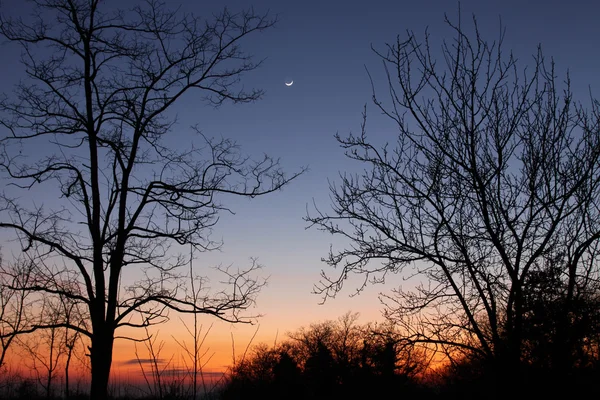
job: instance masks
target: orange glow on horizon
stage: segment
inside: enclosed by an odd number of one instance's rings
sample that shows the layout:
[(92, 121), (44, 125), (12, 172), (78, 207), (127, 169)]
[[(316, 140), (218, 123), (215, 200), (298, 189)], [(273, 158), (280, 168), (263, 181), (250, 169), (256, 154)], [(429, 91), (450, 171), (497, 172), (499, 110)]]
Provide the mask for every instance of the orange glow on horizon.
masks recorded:
[[(110, 385), (114, 388), (128, 388), (149, 392), (148, 384), (153, 385), (153, 367), (157, 367), (164, 383), (177, 379), (184, 382), (189, 382), (193, 364), (184, 347), (193, 349), (193, 337), (186, 327), (193, 330), (193, 317), (173, 315), (169, 322), (151, 327), (148, 331), (153, 344), (154, 356), (147, 346), (148, 342), (138, 340), (146, 337), (146, 330), (137, 328), (125, 328), (117, 330), (113, 350)], [(211, 316), (201, 315), (198, 320), (199, 340), (204, 340), (199, 350), (199, 362), (200, 372), (198, 380), (210, 386), (222, 380), (224, 374), (234, 365), (234, 360), (252, 356), (254, 346), (261, 344), (273, 345), (289, 339), (287, 334), (312, 324), (336, 319), (347, 311), (341, 311), (333, 316), (331, 307), (318, 306), (313, 313), (308, 312), (296, 313), (289, 309), (284, 311), (285, 319), (273, 311), (258, 319), (257, 324), (232, 324), (218, 320)], [(90, 377), (89, 354), (83, 355), (83, 348), (88, 354), (87, 345), (80, 344), (78, 356), (72, 359), (69, 375), (72, 385), (88, 390)], [(29, 355), (14, 346), (9, 351), (6, 362), (7, 370), (26, 378), (37, 379), (33, 370)], [(61, 385), (64, 380), (64, 362), (63, 360), (54, 373), (56, 384)], [(360, 323), (375, 321), (367, 315), (361, 315)], [(136, 339), (137, 341), (122, 339), (125, 337)], [(84, 365), (81, 360), (89, 364)]]

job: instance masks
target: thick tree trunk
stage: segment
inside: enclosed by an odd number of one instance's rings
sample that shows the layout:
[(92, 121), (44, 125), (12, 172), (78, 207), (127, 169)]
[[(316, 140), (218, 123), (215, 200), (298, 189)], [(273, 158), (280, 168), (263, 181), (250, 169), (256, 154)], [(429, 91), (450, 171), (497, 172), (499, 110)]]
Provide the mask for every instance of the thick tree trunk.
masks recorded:
[(114, 332), (110, 330), (106, 330), (101, 333), (94, 332), (92, 343), (90, 356), (91, 360), (91, 385), (90, 400), (104, 400), (108, 398), (108, 385), (112, 361), (112, 350), (114, 339)]

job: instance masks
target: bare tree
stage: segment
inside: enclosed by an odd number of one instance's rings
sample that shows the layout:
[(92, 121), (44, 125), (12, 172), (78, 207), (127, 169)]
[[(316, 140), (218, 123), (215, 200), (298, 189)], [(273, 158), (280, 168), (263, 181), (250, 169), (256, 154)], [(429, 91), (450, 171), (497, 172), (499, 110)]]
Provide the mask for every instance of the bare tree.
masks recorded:
[[(202, 391), (206, 394), (215, 389), (215, 386), (209, 387), (204, 377), (204, 367), (211, 359), (214, 353), (209, 355), (209, 348), (203, 349), (206, 339), (212, 328), (212, 324), (203, 334), (203, 325), (200, 323), (198, 314), (192, 314), (193, 325), (188, 324), (182, 319), (180, 320), (191, 339), (190, 345), (184, 339), (171, 336), (181, 349), (189, 380), (190, 392), (191, 398), (197, 399), (199, 390), (199, 376), (202, 386)], [(190, 295), (189, 301), (197, 304), (202, 298), (203, 277), (194, 274), (193, 267), (193, 249), (190, 253), (189, 273)]]
[[(181, 393), (171, 393), (168, 388), (176, 387), (182, 391), (184, 385), (183, 380), (174, 386), (169, 385), (178, 378), (168, 372), (173, 372), (173, 355), (168, 359), (161, 357), (165, 343), (163, 340), (158, 341), (159, 332), (152, 335), (146, 328), (146, 337), (143, 342), (147, 352), (147, 358), (141, 357), (137, 347), (137, 343), (135, 343), (135, 355), (147, 388), (145, 395), (153, 398), (162, 399), (169, 397), (177, 397), (174, 395), (181, 395)], [(150, 372), (145, 368), (145, 364), (149, 366)]]
[(415, 394), (413, 385), (426, 365), (426, 361), (421, 350), (404, 339), (392, 323), (358, 325), (358, 314), (348, 312), (337, 319), (312, 324), (287, 334), (288, 338), (273, 346), (262, 343), (256, 346), (229, 371), (222, 392), (222, 398), (284, 398), (295, 399), (332, 397), (337, 398), (385, 398), (390, 391), (397, 394)]
[[(8, 350), (21, 332), (28, 327), (29, 321), (29, 313), (30, 305), (28, 299), (29, 293), (19, 290), (20, 287), (28, 284), (31, 276), (31, 272), (30, 265), (24, 260), (17, 260), (17, 262), (10, 268), (18, 273), (11, 276), (0, 273), (0, 369), (4, 366)], [(4, 260), (0, 259), (0, 272), (4, 269)]]
[(59, 311), (65, 324), (62, 347), (64, 347), (65, 356), (64, 367), (64, 395), (65, 399), (69, 399), (71, 390), (70, 383), (70, 376), (72, 361), (86, 356), (78, 353), (81, 352), (82, 346), (77, 346), (80, 341), (82, 336), (80, 332), (69, 328), (75, 320), (77, 325), (87, 328), (89, 319), (88, 315), (79, 303), (72, 302), (69, 298), (62, 296)]
[(25, 360), (30, 360), (24, 362), (29, 365), (29, 370), (34, 376), (37, 383), (41, 387), (46, 398), (53, 398), (57, 387), (57, 379), (59, 378), (61, 362), (65, 355), (64, 338), (62, 337), (64, 333), (64, 328), (53, 327), (48, 329), (39, 331), (34, 334), (26, 336), (20, 336), (19, 344), (25, 354)]
[[(454, 33), (454, 40), (444, 42), (438, 54), (433, 48), (427, 34), (422, 42), (412, 33), (374, 53), (381, 59), (387, 76), (387, 100), (380, 99), (373, 83), (374, 106), (396, 124), (395, 137), (384, 143), (367, 135), (366, 110), (360, 135), (335, 136), (348, 157), (364, 165), (363, 174), (340, 174), (339, 183), (331, 185), (333, 212), (325, 212), (316, 207), (307, 216), (310, 225), (348, 239), (349, 247), (331, 252), (324, 262), (339, 269), (333, 277), (326, 273), (315, 291), (327, 299), (340, 291), (347, 276), (357, 274), (365, 278), (364, 283), (381, 282), (392, 273), (407, 279), (407, 286), (382, 297), (386, 305), (386, 315), (403, 326), (409, 339), (453, 357), (465, 352), (483, 357), (517, 379), (523, 347), (524, 302), (528, 276), (549, 264), (559, 265), (565, 303), (573, 305), (578, 297), (598, 288), (598, 239), (600, 235), (600, 104), (593, 98), (590, 110), (573, 100), (568, 76), (562, 85), (555, 75), (553, 62), (546, 61), (540, 49), (529, 67), (520, 68), (515, 57), (503, 51), (503, 29), (497, 42), (488, 42), (481, 37), (474, 18), (472, 35), (460, 22), (456, 24), (445, 20)], [(566, 334), (572, 306), (566, 306), (562, 333)]]
[[(191, 302), (185, 294), (185, 245), (204, 251), (216, 249), (222, 244), (210, 239), (210, 228), (217, 223), (219, 213), (230, 211), (221, 201), (226, 196), (256, 197), (278, 190), (301, 173), (285, 176), (276, 160), (268, 156), (256, 161), (241, 154), (235, 142), (227, 139), (214, 140), (201, 134), (200, 129), (185, 147), (166, 140), (174, 127), (173, 107), (185, 99), (218, 106), (227, 101), (242, 103), (254, 101), (262, 96), (262, 90), (245, 91), (240, 85), (241, 76), (259, 66), (240, 46), (243, 39), (272, 27), (276, 19), (250, 11), (233, 14), (226, 9), (208, 20), (166, 9), (166, 3), (148, 0), (130, 10), (112, 10), (98, 0), (32, 0), (33, 15), (26, 19), (1, 16), (0, 34), (22, 48), (22, 62), (27, 79), (17, 85), (15, 94), (1, 100), (2, 151), (0, 161), (5, 178), (13, 185), (1, 196), (0, 227), (15, 230), (24, 250), (36, 261), (36, 283), (21, 286), (22, 291), (42, 291), (44, 296), (62, 296), (88, 309), (89, 327), (74, 321), (42, 322), (32, 328), (66, 327), (89, 338), (92, 375), (91, 397), (106, 398), (115, 332), (120, 326), (143, 327), (165, 320), (167, 311), (208, 314), (230, 322), (248, 322), (251, 315), (244, 314), (265, 282), (256, 277), (257, 263), (243, 270), (224, 269), (224, 288), (204, 286), (201, 302)], [(55, 196), (55, 202), (23, 201), (32, 190), (44, 191), (46, 198)], [(126, 286), (121, 280), (124, 271), (134, 268), (140, 272), (137, 282)]]

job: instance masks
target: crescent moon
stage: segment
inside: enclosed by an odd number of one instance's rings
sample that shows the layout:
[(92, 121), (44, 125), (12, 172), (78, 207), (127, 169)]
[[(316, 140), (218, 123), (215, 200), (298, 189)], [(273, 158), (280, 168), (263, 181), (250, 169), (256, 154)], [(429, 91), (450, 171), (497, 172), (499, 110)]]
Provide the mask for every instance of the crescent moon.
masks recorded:
[(294, 81), (293, 80), (291, 81), (288, 83), (289, 82), (285, 82), (285, 85), (289, 87), (290, 86), (292, 86)]

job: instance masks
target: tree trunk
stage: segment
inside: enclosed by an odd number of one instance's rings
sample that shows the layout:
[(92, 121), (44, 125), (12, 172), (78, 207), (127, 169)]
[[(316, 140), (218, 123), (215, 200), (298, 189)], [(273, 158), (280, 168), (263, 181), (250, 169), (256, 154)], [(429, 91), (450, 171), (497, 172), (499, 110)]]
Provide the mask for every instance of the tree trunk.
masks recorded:
[[(71, 358), (73, 353), (74, 343), (73, 341), (73, 344), (69, 343), (67, 344), (68, 348), (67, 357), (65, 363), (65, 386), (64, 391), (65, 389), (64, 397), (65, 395), (65, 400), (69, 400), (70, 391), (69, 382), (69, 375)], [(68, 334), (68, 329), (67, 332)]]
[(108, 398), (108, 385), (112, 360), (112, 350), (114, 339), (114, 331), (105, 328), (104, 332), (98, 333), (94, 332), (90, 354), (91, 362), (91, 385), (90, 400), (104, 400)]

